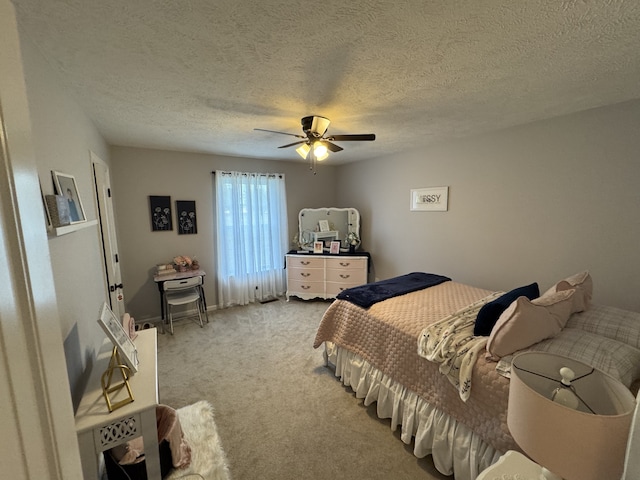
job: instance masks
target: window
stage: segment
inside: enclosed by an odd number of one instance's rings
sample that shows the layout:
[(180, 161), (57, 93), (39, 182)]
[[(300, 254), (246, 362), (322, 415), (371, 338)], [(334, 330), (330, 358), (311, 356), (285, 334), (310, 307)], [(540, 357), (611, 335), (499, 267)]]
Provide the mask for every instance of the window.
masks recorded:
[(215, 176), (215, 209), (216, 215), (218, 302), (220, 307), (244, 304), (285, 293), (284, 258), (288, 244), (285, 177), (281, 174), (272, 174), (229, 172), (216, 171)]

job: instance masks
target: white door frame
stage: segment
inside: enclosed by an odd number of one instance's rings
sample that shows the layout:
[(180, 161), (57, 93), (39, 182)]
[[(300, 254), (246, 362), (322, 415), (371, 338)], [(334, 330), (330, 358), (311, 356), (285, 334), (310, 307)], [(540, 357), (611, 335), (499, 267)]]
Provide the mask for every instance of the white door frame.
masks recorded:
[(113, 208), (113, 200), (111, 191), (109, 170), (108, 165), (97, 156), (94, 152), (90, 151), (99, 219), (100, 223), (101, 243), (103, 252), (105, 283), (107, 287), (111, 310), (121, 319), (125, 312), (125, 308), (119, 256), (116, 229)]
[(2, 477), (17, 480), (42, 479), (50, 480), (81, 479), (82, 475), (70, 389), (68, 380), (42, 201), (33, 145), (30, 117), (15, 10), (10, 0), (0, 0), (0, 121), (0, 261), (4, 267), (0, 269), (0, 397), (0, 431), (2, 435), (0, 454)]

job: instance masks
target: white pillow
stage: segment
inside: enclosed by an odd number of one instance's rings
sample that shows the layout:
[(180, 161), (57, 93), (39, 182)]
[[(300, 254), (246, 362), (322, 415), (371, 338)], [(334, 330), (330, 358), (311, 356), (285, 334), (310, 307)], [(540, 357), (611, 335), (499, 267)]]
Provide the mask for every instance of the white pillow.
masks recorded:
[(554, 338), (545, 340), (533, 346), (531, 350), (548, 352), (572, 358), (592, 366), (611, 375), (621, 381), (627, 388), (631, 388), (632, 383), (640, 377), (640, 350), (624, 343), (575, 328), (565, 328)]
[(571, 316), (566, 326), (579, 329), (625, 343), (634, 347), (640, 349), (640, 312), (636, 312), (620, 309), (616, 307), (593, 304), (588, 311), (577, 313)]

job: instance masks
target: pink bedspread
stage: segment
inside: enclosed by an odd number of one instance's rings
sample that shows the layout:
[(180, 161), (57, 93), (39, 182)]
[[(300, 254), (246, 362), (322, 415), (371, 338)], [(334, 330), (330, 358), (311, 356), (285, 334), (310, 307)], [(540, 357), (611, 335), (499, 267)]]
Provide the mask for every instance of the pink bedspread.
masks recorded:
[(425, 327), (492, 293), (493, 292), (451, 281), (429, 288), (383, 301), (365, 309), (344, 300), (335, 300), (325, 313), (317, 332), (314, 349), (327, 341), (358, 354), (376, 368), (414, 392), (475, 432), (496, 449), (503, 452), (512, 449), (519, 450), (509, 433), (506, 424), (509, 381), (495, 371), (496, 363), (487, 361), (481, 354), (473, 370), (472, 379), (473, 387), (471, 396), (466, 403), (461, 400), (458, 392), (438, 369), (438, 365), (419, 356), (417, 352), (418, 338)]

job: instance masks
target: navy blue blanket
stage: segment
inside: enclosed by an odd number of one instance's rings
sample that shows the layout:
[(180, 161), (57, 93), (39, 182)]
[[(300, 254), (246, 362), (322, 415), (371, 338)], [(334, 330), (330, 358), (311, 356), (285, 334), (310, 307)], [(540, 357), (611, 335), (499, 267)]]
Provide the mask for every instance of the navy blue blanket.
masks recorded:
[(415, 272), (389, 279), (354, 287), (344, 290), (338, 294), (336, 298), (349, 301), (364, 308), (367, 308), (376, 303), (387, 299), (433, 286), (451, 280), (449, 277), (421, 272)]

